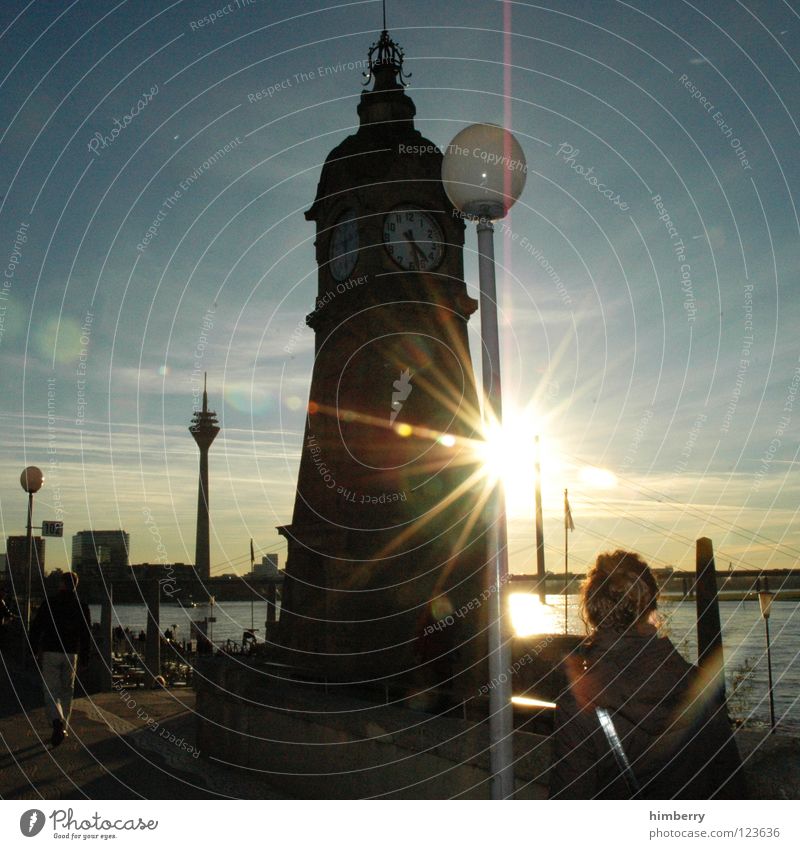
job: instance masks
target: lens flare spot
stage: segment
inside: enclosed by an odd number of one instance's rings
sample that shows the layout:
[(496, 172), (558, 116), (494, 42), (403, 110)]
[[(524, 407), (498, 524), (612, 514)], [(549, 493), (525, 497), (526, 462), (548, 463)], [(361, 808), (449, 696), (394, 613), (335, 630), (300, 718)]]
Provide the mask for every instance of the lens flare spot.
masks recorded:
[(309, 401), (307, 409), (310, 415), (315, 415), (319, 410), (319, 405), (314, 401)]
[(454, 436), (450, 434), (442, 434), (438, 439), (439, 444), (443, 446), (448, 448), (452, 447), (456, 444), (456, 440)]
[(302, 399), (298, 396), (294, 395), (288, 397), (285, 402), (287, 409), (294, 411), (299, 410), (302, 406)]
[(395, 426), (395, 430), (398, 435), (402, 437), (408, 437), (413, 433), (412, 428), (409, 424), (405, 423), (401, 423)]
[(431, 613), (434, 620), (440, 620), (453, 613), (453, 606), (450, 600), (447, 596), (444, 596), (436, 599), (431, 604)]
[(37, 345), (41, 353), (48, 358), (54, 357), (59, 364), (72, 365), (79, 361), (85, 365), (90, 355), (91, 337), (91, 327), (88, 334), (84, 332), (78, 322), (65, 316), (52, 316), (40, 325), (37, 334)]
[(586, 467), (581, 470), (580, 475), (581, 480), (586, 484), (593, 487), (603, 489), (608, 489), (614, 487), (617, 482), (616, 476), (608, 470), (595, 467)]
[(170, 369), (168, 366), (164, 365), (165, 366), (160, 366), (158, 370), (158, 374), (163, 377), (167, 377), (170, 373)]
[(274, 406), (274, 397), (271, 393), (249, 382), (235, 383), (237, 382), (225, 381), (224, 396), (226, 404), (239, 412), (252, 413), (265, 413)]

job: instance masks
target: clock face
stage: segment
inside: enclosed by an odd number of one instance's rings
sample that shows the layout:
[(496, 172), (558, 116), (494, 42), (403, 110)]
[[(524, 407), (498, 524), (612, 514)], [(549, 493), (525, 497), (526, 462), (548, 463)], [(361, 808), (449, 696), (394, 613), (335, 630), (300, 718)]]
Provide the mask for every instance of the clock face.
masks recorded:
[(394, 261), (403, 269), (423, 271), (435, 268), (441, 261), (444, 254), (443, 234), (440, 227), (429, 213), (405, 205), (396, 208), (387, 214), (384, 220), (383, 240), (387, 251)]
[(359, 244), (359, 238), (358, 223), (353, 209), (349, 209), (342, 213), (332, 231), (330, 241), (330, 270), (335, 279), (341, 281), (348, 277), (354, 269), (358, 258)]

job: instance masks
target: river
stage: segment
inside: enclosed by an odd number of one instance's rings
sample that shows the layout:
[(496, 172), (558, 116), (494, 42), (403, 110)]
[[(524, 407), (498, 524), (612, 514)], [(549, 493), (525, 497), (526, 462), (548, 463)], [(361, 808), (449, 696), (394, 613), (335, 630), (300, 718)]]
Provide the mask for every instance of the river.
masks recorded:
[[(757, 601), (721, 601), (720, 606), (730, 712), (736, 718), (758, 723), (769, 723), (767, 659), (764, 624)], [(800, 733), (800, 605), (793, 601), (773, 602), (770, 623), (776, 721), (780, 727)], [(547, 604), (541, 606), (531, 593), (514, 592), (511, 599), (512, 621), (518, 633), (562, 633), (564, 620), (564, 597), (557, 595), (547, 596)], [(212, 641), (219, 646), (229, 640), (241, 643), (243, 631), (253, 626), (258, 637), (263, 635), (267, 609), (266, 602), (226, 602), (214, 605), (214, 622), (210, 625)], [(696, 662), (697, 651), (695, 602), (663, 602), (660, 608), (665, 630), (681, 653), (691, 662)], [(170, 627), (178, 640), (189, 638), (191, 621), (202, 622), (211, 612), (206, 604), (191, 609), (163, 603), (161, 609), (162, 629)], [(137, 633), (146, 627), (146, 614), (144, 605), (116, 605), (114, 622)], [(578, 596), (568, 596), (568, 619), (570, 632), (583, 633), (584, 629), (578, 613)], [(92, 605), (92, 621), (99, 621), (100, 607)]]

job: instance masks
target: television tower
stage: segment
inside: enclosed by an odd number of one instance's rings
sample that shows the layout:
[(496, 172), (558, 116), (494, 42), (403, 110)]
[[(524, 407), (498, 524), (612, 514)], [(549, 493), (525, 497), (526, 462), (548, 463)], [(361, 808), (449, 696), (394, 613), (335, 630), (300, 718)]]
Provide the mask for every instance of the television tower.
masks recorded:
[(195, 570), (198, 576), (205, 584), (210, 578), (209, 501), (208, 462), (209, 449), (220, 430), (215, 412), (209, 410), (206, 384), (207, 374), (204, 374), (204, 385), (202, 410), (195, 412), (189, 429), (200, 451), (198, 498), (196, 536)]

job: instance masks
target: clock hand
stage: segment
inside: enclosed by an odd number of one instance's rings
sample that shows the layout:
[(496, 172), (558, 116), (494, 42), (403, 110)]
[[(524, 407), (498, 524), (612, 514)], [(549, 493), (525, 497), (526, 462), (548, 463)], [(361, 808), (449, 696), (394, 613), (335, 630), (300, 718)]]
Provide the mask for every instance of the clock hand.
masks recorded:
[(418, 246), (413, 237), (413, 232), (410, 229), (403, 234), (413, 251), (417, 254), (418, 260), (418, 265), (417, 270), (421, 270), (421, 263), (427, 263), (427, 257), (424, 251)]

